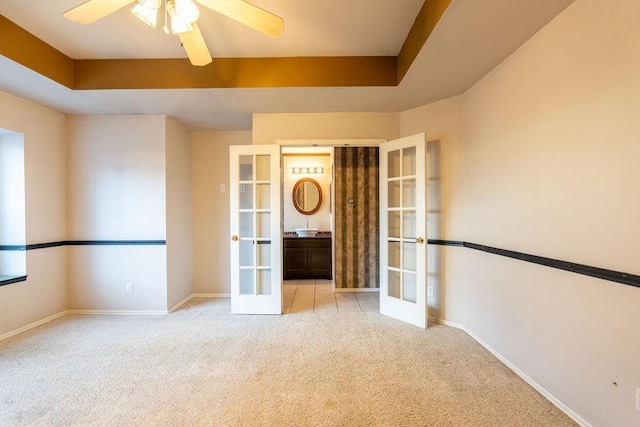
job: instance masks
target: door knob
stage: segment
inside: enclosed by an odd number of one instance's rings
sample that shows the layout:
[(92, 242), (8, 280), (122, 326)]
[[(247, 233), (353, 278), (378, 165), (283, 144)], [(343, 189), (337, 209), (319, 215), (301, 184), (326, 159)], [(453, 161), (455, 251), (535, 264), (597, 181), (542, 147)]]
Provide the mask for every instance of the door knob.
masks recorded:
[(233, 241), (237, 241), (238, 240), (238, 236), (234, 235), (231, 237), (232, 242)]
[(418, 237), (417, 239), (416, 237), (416, 243), (420, 244), (424, 244), (424, 239), (422, 237)]

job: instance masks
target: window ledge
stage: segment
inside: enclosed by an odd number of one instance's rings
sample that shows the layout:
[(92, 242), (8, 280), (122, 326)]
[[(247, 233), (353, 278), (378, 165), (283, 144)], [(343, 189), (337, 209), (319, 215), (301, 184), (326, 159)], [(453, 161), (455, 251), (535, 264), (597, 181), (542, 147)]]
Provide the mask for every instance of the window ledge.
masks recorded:
[(0, 286), (10, 285), (11, 284), (20, 282), (28, 280), (26, 275), (22, 276), (8, 275), (0, 275)]

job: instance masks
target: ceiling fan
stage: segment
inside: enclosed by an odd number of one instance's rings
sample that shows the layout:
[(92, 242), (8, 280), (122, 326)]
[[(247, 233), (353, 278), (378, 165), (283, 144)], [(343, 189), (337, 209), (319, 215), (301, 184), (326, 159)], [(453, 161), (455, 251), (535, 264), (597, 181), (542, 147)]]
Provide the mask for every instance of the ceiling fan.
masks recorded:
[[(213, 61), (196, 21), (199, 16), (198, 8), (192, 0), (89, 0), (84, 3), (64, 13), (65, 17), (71, 21), (85, 24), (89, 24), (133, 3), (137, 2), (131, 13), (151, 27), (156, 27), (158, 14), (163, 5), (165, 23), (163, 29), (166, 33), (178, 34), (191, 63), (196, 66), (204, 66)], [(199, 4), (222, 14), (273, 37), (279, 36), (284, 31), (284, 22), (282, 18), (269, 12), (242, 0), (196, 0)], [(167, 14), (170, 18), (170, 28), (168, 24)]]

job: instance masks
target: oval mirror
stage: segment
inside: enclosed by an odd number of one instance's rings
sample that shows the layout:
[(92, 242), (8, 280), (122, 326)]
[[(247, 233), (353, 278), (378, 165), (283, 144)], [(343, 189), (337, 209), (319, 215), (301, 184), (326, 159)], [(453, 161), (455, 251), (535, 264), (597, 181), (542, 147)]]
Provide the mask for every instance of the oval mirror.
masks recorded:
[(311, 178), (302, 178), (294, 185), (292, 198), (294, 206), (298, 212), (306, 215), (310, 215), (318, 211), (322, 203), (322, 191), (318, 182)]

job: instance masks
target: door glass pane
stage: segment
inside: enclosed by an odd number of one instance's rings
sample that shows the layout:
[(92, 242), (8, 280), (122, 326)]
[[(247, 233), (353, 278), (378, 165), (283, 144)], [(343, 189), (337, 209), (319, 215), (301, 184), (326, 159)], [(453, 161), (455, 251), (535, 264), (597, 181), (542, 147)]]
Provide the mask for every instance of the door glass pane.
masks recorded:
[(416, 147), (404, 148), (403, 153), (402, 162), (403, 166), (402, 175), (405, 176), (416, 175)]
[(400, 207), (400, 202), (401, 188), (400, 190), (401, 180), (388, 181), (388, 207)]
[(388, 178), (396, 177), (400, 177), (400, 150), (395, 150), (397, 151), (392, 151), (388, 153)]
[(253, 214), (252, 212), (239, 212), (239, 219), (240, 237), (254, 237)]
[(401, 267), (400, 262), (400, 242), (390, 241), (392, 242), (388, 242), (388, 263), (390, 267), (399, 268)]
[(402, 215), (403, 229), (403, 238), (407, 238), (416, 239), (416, 211), (404, 211)]
[(271, 295), (271, 269), (257, 271), (258, 275), (258, 290), (257, 295)]
[(408, 301), (414, 303), (417, 301), (416, 286), (416, 277), (415, 273), (404, 272), (403, 275), (403, 300)]
[(257, 184), (257, 204), (256, 209), (270, 209), (270, 184)]
[(388, 296), (400, 299), (401, 296), (400, 273), (396, 271), (388, 270)]
[(240, 209), (253, 209), (253, 184), (239, 184), (239, 193)]
[(402, 200), (403, 207), (416, 207), (416, 179), (405, 179), (402, 186), (403, 198), (403, 202)]
[(397, 211), (388, 212), (388, 236), (393, 237), (400, 238), (400, 231), (401, 213)]
[(270, 155), (256, 155), (256, 164), (257, 174), (256, 172), (257, 178), (256, 176), (257, 181), (270, 181)]
[(254, 288), (254, 269), (241, 269), (239, 272), (240, 285), (239, 287), (240, 291), (240, 295), (255, 295)]
[(258, 233), (257, 237), (262, 238), (271, 238), (271, 226), (270, 228), (271, 215), (268, 211), (263, 213), (256, 213)]
[(412, 242), (405, 242), (402, 244), (403, 264), (402, 268), (405, 270), (416, 271), (416, 256), (417, 244)]
[(239, 181), (253, 181), (253, 155), (239, 155)]
[(257, 250), (258, 256), (257, 265), (264, 267), (271, 267), (271, 249), (272, 247), (270, 242), (260, 241), (257, 245)]
[(240, 252), (239, 256), (240, 266), (247, 266), (254, 267), (254, 245), (253, 240), (240, 240)]

